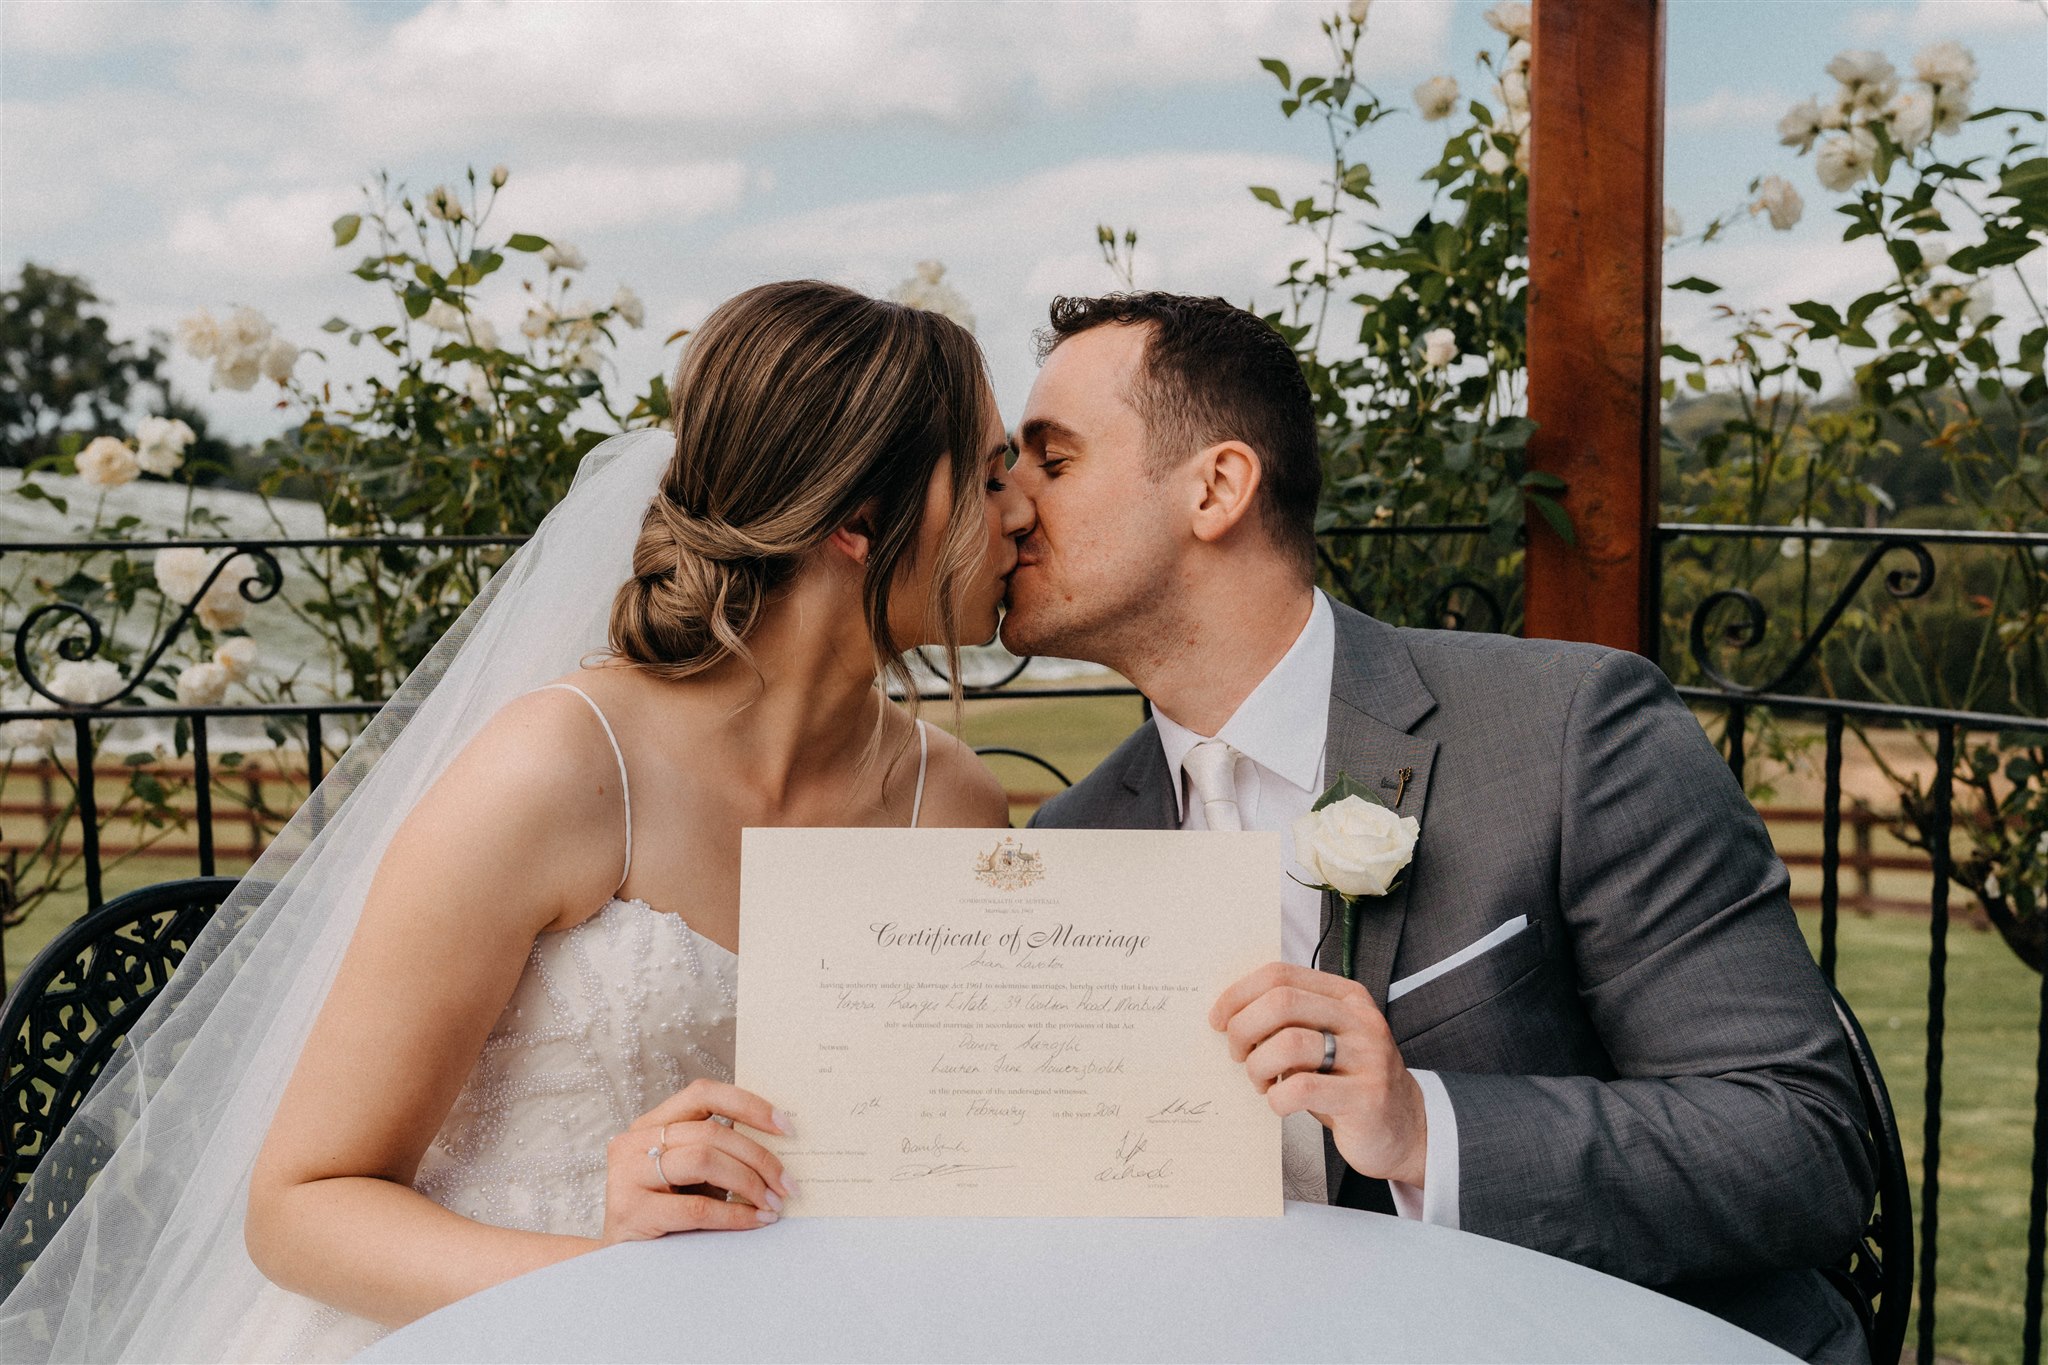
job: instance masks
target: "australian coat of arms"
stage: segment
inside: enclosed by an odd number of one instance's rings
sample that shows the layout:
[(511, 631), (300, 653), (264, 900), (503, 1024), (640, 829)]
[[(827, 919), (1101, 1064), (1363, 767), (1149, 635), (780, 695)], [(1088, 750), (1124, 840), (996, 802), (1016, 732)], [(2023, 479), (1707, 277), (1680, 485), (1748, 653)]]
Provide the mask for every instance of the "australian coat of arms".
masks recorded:
[(975, 870), (977, 879), (999, 890), (1010, 891), (1027, 887), (1045, 875), (1040, 854), (1022, 849), (1013, 836), (1005, 836), (991, 852), (975, 858)]

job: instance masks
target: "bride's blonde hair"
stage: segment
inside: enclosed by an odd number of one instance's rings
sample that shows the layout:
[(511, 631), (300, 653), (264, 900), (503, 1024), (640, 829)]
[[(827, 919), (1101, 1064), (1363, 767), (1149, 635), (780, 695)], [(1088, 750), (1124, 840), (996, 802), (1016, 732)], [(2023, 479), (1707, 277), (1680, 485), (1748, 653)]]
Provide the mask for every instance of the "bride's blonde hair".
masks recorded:
[(926, 616), (929, 637), (945, 642), (949, 678), (959, 678), (956, 642), (965, 581), (984, 553), (982, 451), (991, 402), (982, 353), (970, 332), (939, 314), (883, 301), (826, 282), (799, 280), (758, 286), (722, 303), (692, 337), (677, 372), (671, 401), (676, 451), (633, 550), (632, 577), (619, 589), (610, 614), (610, 640), (615, 653), (664, 678), (685, 679), (733, 658), (751, 662), (746, 641), (773, 592), (793, 575), (803, 558), (872, 499), (875, 505), (863, 585), (863, 610), (878, 673), (916, 695), (888, 614), (899, 572), (913, 562), (929, 483), (939, 462), (952, 455), (949, 519), (931, 570)]

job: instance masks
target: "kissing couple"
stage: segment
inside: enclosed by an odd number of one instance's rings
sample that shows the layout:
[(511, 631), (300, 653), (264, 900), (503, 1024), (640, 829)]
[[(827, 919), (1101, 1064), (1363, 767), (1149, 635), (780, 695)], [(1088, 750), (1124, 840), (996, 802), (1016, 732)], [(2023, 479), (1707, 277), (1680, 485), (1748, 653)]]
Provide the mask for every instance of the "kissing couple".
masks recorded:
[(1313, 585), (1321, 469), (1312, 399), (1290, 345), (1256, 316), (1217, 300), (1152, 293), (1054, 301), (1037, 379), (1010, 441), (974, 338), (948, 319), (810, 280), (755, 287), (720, 306), (690, 341), (674, 382), (673, 430), (625, 434), (588, 456), (573, 488), (384, 709), (239, 886), (75, 1119), (113, 1150), (102, 1174), (0, 1307), (0, 1358), (342, 1359), (396, 1326), (507, 1278), (620, 1240), (771, 1223), (794, 1190), (776, 1158), (747, 1133), (786, 1133), (803, 1096), (757, 1096), (732, 1085), (741, 829), (750, 826), (1007, 826), (1004, 790), (967, 746), (917, 717), (904, 652), (979, 641), (1106, 664), (1146, 694), (1153, 717), (1032, 822), (1047, 827), (1289, 830), (1341, 773), (1423, 829), (1404, 882), (1363, 916), (1348, 963), (1326, 930), (1337, 905), (1291, 857), (1283, 878), (1283, 957), (1225, 989), (1209, 1018), (1283, 1122), (1287, 1196), (1394, 1213), (1517, 1243), (1667, 1291), (1814, 1361), (1867, 1358), (1858, 1315), (1822, 1274), (1856, 1242), (1873, 1192), (1861, 1105), (1828, 990), (1805, 949), (1765, 827), (1661, 672), (1639, 657), (1585, 644), (1394, 628), (1334, 602)]

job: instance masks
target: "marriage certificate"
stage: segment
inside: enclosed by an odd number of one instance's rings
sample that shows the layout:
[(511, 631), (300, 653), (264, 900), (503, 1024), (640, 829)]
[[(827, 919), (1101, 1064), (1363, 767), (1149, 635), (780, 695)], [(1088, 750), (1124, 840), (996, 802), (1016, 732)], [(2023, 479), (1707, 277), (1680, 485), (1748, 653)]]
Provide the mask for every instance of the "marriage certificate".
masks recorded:
[(1206, 1015), (1228, 984), (1280, 955), (1279, 836), (1272, 833), (748, 828), (743, 837), (736, 1081), (791, 1115), (791, 1135), (759, 1139), (781, 1156), (796, 1187), (788, 1215), (1277, 1216), (1281, 1213), (1281, 1124)]

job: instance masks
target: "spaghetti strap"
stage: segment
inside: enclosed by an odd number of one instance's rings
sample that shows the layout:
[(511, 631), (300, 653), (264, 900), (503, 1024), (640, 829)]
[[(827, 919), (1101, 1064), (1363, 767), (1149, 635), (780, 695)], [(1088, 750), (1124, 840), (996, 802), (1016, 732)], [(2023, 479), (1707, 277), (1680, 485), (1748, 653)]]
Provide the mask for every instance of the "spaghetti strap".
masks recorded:
[(920, 750), (920, 758), (916, 791), (910, 825), (912, 829), (918, 825), (927, 772), (928, 756), (928, 738), (926, 724), (921, 718), (916, 721)]
[(569, 690), (585, 701), (599, 720), (610, 742), (619, 765), (625, 814), (625, 865), (615, 892), (623, 887), (630, 873), (632, 853), (632, 834), (630, 790), (623, 753), (609, 722), (595, 700), (579, 687), (568, 683), (551, 683), (534, 690)]

